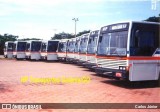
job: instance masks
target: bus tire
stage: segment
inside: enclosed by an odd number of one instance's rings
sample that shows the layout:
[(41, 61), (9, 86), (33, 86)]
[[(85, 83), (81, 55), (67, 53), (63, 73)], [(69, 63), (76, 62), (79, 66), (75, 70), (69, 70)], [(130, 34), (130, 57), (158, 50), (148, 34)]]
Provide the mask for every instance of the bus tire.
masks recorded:
[(4, 58), (7, 58), (6, 54), (5, 56), (4, 54)]

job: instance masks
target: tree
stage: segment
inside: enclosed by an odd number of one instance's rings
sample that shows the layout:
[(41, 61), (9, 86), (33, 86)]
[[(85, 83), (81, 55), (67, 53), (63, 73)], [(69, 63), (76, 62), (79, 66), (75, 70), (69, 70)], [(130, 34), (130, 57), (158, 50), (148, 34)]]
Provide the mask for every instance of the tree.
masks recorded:
[(67, 39), (74, 38), (74, 35), (72, 34), (67, 33), (63, 32), (61, 33), (55, 34), (52, 38), (51, 36), (51, 40), (60, 39)]
[(150, 17), (145, 20), (145, 21), (154, 22), (160, 22), (160, 13), (159, 16), (155, 17), (157, 16)]
[(17, 39), (22, 41), (33, 40), (42, 40), (38, 38), (25, 38), (21, 39)]
[(81, 32), (80, 32), (76, 35), (77, 37), (90, 32), (90, 30), (85, 30)]

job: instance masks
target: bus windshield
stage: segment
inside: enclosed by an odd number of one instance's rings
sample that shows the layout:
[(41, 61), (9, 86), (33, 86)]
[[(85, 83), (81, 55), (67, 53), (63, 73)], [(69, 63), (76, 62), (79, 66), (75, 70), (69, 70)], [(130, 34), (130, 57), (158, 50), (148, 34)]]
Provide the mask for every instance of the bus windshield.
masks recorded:
[(33, 41), (31, 47), (31, 51), (35, 51), (33, 52), (37, 51), (36, 52), (40, 51), (41, 46), (41, 42), (39, 42)]
[(77, 39), (75, 45), (74, 51), (76, 54), (79, 50), (79, 47), (80, 41), (81, 40)]
[(69, 41), (71, 42), (68, 42), (68, 52), (74, 52), (75, 44), (77, 42), (73, 41)]
[(48, 47), (47, 52), (56, 52), (58, 45), (58, 41), (49, 41), (48, 43)]
[(17, 49), (17, 51), (25, 51), (26, 46), (26, 42), (18, 42)]
[(98, 34), (97, 36), (95, 35), (96, 36), (91, 36), (89, 39), (87, 50), (87, 53), (90, 54), (94, 54), (96, 51), (97, 42)]
[(116, 32), (106, 33), (101, 36), (102, 39), (99, 40), (98, 51), (97, 53), (100, 55), (101, 55), (118, 56), (116, 55), (121, 56), (126, 56), (127, 42), (128, 31), (118, 31), (120, 32)]
[(13, 51), (13, 43), (8, 43), (7, 51)]
[(68, 43), (64, 42), (60, 42), (62, 43), (59, 43), (58, 52), (66, 52), (66, 44)]
[(86, 53), (87, 49), (88, 36), (88, 35), (83, 38), (81, 38), (79, 52), (82, 53)]

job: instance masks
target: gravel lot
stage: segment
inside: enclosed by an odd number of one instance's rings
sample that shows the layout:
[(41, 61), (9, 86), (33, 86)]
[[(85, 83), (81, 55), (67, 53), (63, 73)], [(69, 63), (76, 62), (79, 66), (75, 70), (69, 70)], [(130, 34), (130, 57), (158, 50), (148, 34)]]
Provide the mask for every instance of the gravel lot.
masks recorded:
[[(135, 85), (133, 85), (128, 82), (124, 81), (120, 81), (108, 78), (103, 76), (99, 76), (85, 68), (72, 64), (68, 64), (60, 62), (53, 62), (33, 61), (19, 60), (19, 61), (12, 59), (2, 59), (1, 57), (0, 62), (0, 102), (3, 103), (160, 103), (160, 90), (158, 82), (148, 82), (138, 83)], [(70, 112), (81, 111), (98, 112), (96, 111), (111, 112), (122, 112), (126, 111), (137, 112), (146, 112), (146, 111), (150, 112), (152, 111), (159, 112), (158, 109), (121, 109), (118, 110), (114, 109), (100, 109), (96, 110), (92, 109), (77, 109), (79, 110), (71, 109), (66, 110), (62, 109), (54, 110), (48, 109), (44, 110), (35, 110), (33, 111), (46, 112), (64, 111)], [(49, 78), (60, 78), (62, 81), (62, 78), (75, 78), (84, 79), (80, 82), (75, 82), (67, 80), (66, 82), (51, 83), (45, 83), (45, 84), (38, 82), (36, 83), (31, 81), (31, 78), (42, 78), (40, 79)], [(29, 110), (12, 110), (15, 111), (31, 111)], [(9, 110), (0, 110), (6, 112)], [(82, 81), (87, 80), (87, 83)], [(23, 78), (28, 77), (29, 79)]]

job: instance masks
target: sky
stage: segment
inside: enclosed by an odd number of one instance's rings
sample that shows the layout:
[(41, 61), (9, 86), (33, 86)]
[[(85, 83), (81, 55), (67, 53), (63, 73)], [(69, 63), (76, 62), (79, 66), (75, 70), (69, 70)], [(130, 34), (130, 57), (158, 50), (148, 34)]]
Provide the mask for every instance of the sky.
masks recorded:
[(19, 36), (19, 39), (24, 38), (38, 38), (46, 40), (51, 38), (56, 33), (64, 32), (74, 34), (75, 30), (75, 22), (71, 19), (78, 18), (77, 25), (76, 33), (86, 30), (90, 30), (101, 29), (99, 28), (108, 24), (124, 21), (132, 20), (139, 21), (147, 19), (148, 17), (157, 16), (160, 14), (160, 0), (0, 0), (0, 34), (2, 35), (6, 33)]

